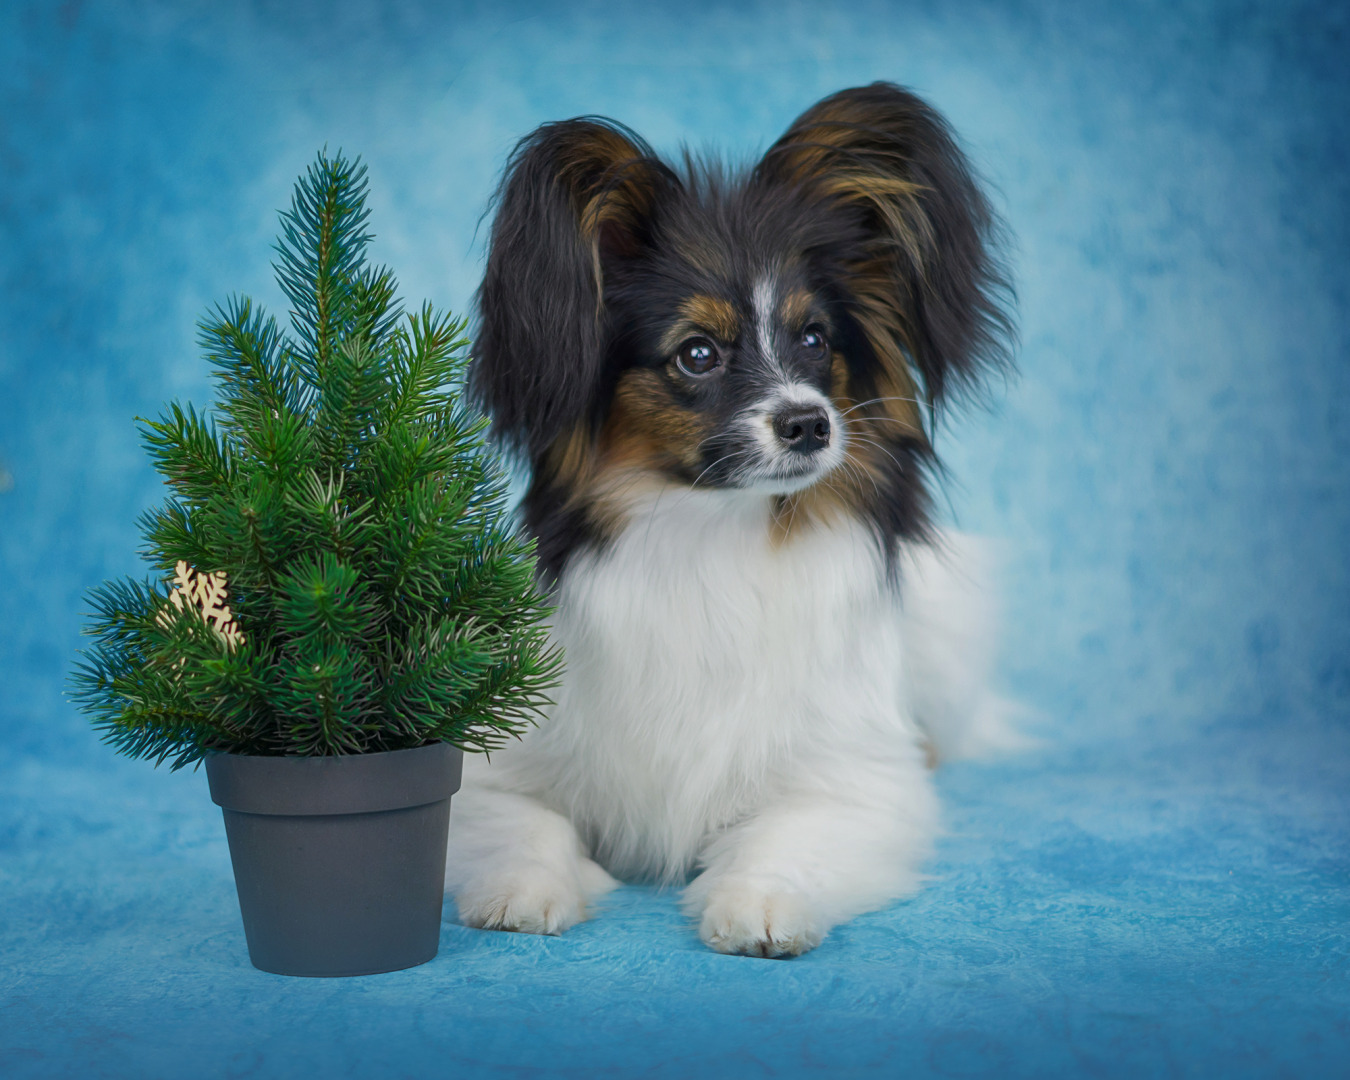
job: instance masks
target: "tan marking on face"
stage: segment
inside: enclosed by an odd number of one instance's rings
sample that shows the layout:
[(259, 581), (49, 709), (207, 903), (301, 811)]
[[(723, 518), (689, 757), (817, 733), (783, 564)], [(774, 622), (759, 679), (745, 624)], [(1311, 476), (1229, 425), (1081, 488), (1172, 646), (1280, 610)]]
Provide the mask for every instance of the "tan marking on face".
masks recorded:
[(781, 319), (785, 325), (795, 330), (800, 330), (805, 327), (812, 311), (814, 298), (810, 292), (802, 289), (791, 290), (783, 299), (779, 308)]
[(733, 304), (723, 299), (705, 294), (697, 294), (684, 301), (680, 308), (681, 315), (711, 332), (722, 341), (729, 343), (735, 341), (740, 332), (740, 318)]
[(707, 434), (702, 417), (675, 406), (666, 386), (666, 376), (659, 370), (633, 368), (620, 377), (608, 418), (597, 436), (582, 424), (561, 436), (546, 452), (543, 465), (548, 481), (567, 493), (566, 504), (572, 508), (583, 508), (591, 524), (604, 536), (615, 536), (624, 526), (635, 497), (666, 486), (671, 482), (666, 470), (696, 468), (700, 461), (700, 444)]
[(831, 395), (842, 416), (845, 409), (851, 409), (856, 403), (851, 398), (849, 390), (850, 383), (848, 366), (843, 354), (836, 352), (831, 352)]
[(692, 335), (707, 334), (726, 344), (735, 342), (740, 332), (740, 317), (733, 304), (719, 298), (704, 294), (695, 294), (682, 302), (678, 309), (679, 318), (662, 337), (660, 345), (663, 355), (673, 355), (682, 343)]
[(621, 377), (616, 388), (613, 405), (602, 436), (602, 452), (606, 462), (621, 459), (633, 464), (641, 461), (654, 469), (674, 464), (689, 468), (695, 467), (700, 459), (700, 444), (706, 434), (706, 422), (702, 417), (676, 405), (667, 387), (665, 373), (652, 369), (630, 369)]

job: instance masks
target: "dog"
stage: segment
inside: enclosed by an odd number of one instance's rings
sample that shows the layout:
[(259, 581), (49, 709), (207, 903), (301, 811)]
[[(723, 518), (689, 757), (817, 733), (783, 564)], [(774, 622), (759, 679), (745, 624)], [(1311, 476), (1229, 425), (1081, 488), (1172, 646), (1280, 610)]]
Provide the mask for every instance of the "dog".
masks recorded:
[(567, 669), (548, 715), (519, 742), (467, 765), (453, 820), (446, 882), (465, 925), (555, 935), (573, 925), (620, 879), (685, 885), (682, 902), (709, 947), (728, 954), (786, 958), (816, 947), (834, 925), (915, 891), (939, 826), (930, 762), (1011, 742), (1007, 704), (989, 689), (990, 622), (977, 544), (932, 525), (933, 413), (1010, 368), (1014, 333), (1001, 227), (945, 120), (915, 94), (882, 82), (833, 94), (806, 111), (752, 168), (736, 171), (687, 153), (672, 167), (626, 126), (595, 116), (544, 124), (515, 147), (497, 194), (468, 386), (501, 444), (529, 465), (521, 512), (555, 608), (550, 629)]

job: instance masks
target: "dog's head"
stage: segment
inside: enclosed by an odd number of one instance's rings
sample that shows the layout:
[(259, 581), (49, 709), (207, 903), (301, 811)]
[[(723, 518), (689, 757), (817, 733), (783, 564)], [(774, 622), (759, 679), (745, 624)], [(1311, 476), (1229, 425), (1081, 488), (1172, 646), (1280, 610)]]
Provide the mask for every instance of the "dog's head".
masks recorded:
[(679, 171), (660, 161), (637, 135), (608, 120), (585, 118), (544, 125), (520, 143), (507, 167), (492, 232), (471, 386), (502, 440), (528, 457), (534, 474), (525, 514), (540, 540), (544, 569), (555, 571), (577, 541), (602, 538), (623, 516), (621, 495), (640, 481), (746, 490), (792, 505), (778, 520), (804, 523), (840, 511), (862, 516), (885, 538), (922, 536), (926, 521), (925, 471), (932, 462), (929, 411), (1006, 361), (1011, 329), (992, 213), (943, 120), (917, 97), (889, 84), (876, 84), (835, 94), (808, 110), (747, 174), (733, 176), (687, 155)]

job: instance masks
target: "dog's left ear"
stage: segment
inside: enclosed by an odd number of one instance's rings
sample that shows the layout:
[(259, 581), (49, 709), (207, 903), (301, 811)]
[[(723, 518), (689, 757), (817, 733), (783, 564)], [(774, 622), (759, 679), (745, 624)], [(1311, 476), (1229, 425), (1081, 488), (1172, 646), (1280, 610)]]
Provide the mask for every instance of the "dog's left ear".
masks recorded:
[(1012, 293), (998, 250), (999, 225), (944, 119), (918, 97), (892, 84), (878, 83), (833, 94), (802, 114), (755, 168), (754, 181), (765, 186), (788, 185), (814, 200), (843, 210), (857, 229), (858, 242), (847, 260), (854, 310), (892, 385), (914, 387), (911, 367), (921, 379), (930, 403), (937, 406), (952, 389), (972, 389), (988, 371), (1009, 365), (1014, 328), (1007, 305)]

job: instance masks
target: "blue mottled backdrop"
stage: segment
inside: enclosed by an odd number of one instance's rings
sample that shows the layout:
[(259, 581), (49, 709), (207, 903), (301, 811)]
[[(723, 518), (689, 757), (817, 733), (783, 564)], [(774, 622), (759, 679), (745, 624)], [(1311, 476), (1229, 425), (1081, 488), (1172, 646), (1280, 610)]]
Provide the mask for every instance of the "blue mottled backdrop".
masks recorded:
[[(0, 14), (0, 1075), (20, 1077), (1154, 1075), (1350, 1075), (1350, 210), (1350, 29), (1344, 4), (1158, 2), (613, 4), (6, 2)], [(193, 324), (209, 303), (241, 291), (280, 309), (268, 249), (293, 180), (321, 146), (362, 154), (370, 166), (377, 258), (395, 267), (409, 299), (465, 310), (481, 264), (480, 214), (512, 142), (541, 121), (592, 112), (618, 117), (670, 152), (686, 141), (748, 158), (823, 94), (879, 78), (918, 88), (955, 122), (1017, 236), (1023, 372), (990, 412), (962, 418), (945, 432), (954, 519), (1005, 542), (1008, 629), (1005, 681), (1042, 714), (1043, 748), (1003, 762), (942, 771), (950, 831), (922, 896), (839, 929), (815, 952), (791, 963), (729, 958), (704, 951), (668, 893), (625, 887), (596, 919), (555, 940), (467, 930), (447, 910), (439, 958), (413, 971), (344, 981), (283, 980), (248, 966), (221, 824), (200, 774), (157, 772), (109, 753), (62, 695), (89, 585), (138, 568), (135, 516), (163, 496), (131, 423), (171, 398), (210, 400)]]

